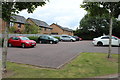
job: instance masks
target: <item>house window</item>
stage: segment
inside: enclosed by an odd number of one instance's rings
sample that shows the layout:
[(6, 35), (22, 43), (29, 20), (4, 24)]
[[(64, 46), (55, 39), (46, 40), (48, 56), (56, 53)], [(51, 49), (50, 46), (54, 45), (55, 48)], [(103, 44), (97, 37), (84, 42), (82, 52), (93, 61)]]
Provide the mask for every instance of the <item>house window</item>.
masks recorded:
[(21, 28), (21, 24), (18, 24), (18, 28)]
[(14, 25), (14, 23), (12, 22), (10, 22), (10, 27), (13, 27)]

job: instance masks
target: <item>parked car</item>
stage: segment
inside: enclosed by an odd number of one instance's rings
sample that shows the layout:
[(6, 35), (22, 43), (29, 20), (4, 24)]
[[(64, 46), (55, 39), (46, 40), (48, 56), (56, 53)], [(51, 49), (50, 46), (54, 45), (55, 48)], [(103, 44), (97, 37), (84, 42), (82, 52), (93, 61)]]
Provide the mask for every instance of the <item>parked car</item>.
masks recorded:
[(56, 44), (60, 41), (52, 36), (48, 35), (42, 35), (38, 38), (38, 42), (41, 43), (47, 43), (52, 44)]
[(61, 41), (68, 41), (75, 42), (77, 40), (71, 36), (67, 35), (61, 35), (60, 38)]
[(75, 41), (81, 41), (83, 39), (77, 36), (71, 36), (77, 40)]
[[(99, 46), (108, 45), (109, 45), (109, 36), (100, 36), (102, 37), (94, 38), (92, 43), (95, 45)], [(116, 37), (112, 36), (112, 43), (110, 43), (114, 46), (120, 46), (120, 39)]]
[(23, 48), (28, 47), (32, 47), (36, 46), (36, 42), (34, 40), (30, 40), (29, 38), (22, 36), (14, 36), (16, 37), (11, 37), (8, 41), (8, 45), (9, 47), (14, 46), (21, 46)]

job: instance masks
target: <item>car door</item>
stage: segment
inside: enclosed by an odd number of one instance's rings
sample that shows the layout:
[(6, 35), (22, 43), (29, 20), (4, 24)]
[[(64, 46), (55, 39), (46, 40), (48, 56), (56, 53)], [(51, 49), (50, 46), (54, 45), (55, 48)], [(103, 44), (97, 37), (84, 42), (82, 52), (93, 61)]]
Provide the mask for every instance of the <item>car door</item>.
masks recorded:
[(63, 40), (70, 40), (69, 36), (62, 36)]
[(107, 37), (102, 37), (101, 40), (104, 46), (105, 45), (109, 45), (109, 37), (105, 36)]
[(12, 37), (11, 45), (12, 44), (14, 46), (20, 46), (20, 39), (17, 37)]
[(40, 36), (39, 41), (41, 41), (41, 43), (44, 43), (45, 41), (44, 36)]
[(113, 37), (112, 38), (112, 45), (114, 45), (118, 46), (119, 44), (119, 40), (117, 38)]
[(43, 36), (43, 42), (45, 43), (49, 43), (49, 37), (47, 36)]

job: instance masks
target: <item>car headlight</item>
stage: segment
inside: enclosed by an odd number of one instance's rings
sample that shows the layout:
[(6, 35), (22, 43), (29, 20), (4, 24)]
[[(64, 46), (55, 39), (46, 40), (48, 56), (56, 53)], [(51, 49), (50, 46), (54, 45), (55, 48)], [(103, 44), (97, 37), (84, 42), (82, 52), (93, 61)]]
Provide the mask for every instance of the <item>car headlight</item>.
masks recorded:
[(71, 38), (74, 40), (77, 40), (73, 38)]
[(25, 42), (28, 43), (30, 42)]

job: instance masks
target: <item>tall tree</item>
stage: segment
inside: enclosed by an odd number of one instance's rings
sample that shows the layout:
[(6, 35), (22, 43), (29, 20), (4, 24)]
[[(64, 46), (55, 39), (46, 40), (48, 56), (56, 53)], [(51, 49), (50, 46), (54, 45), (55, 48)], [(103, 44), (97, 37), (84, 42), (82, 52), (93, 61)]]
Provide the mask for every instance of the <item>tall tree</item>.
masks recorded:
[(4, 42), (3, 45), (2, 60), (2, 72), (5, 73), (6, 71), (6, 67), (7, 53), (7, 48), (8, 34), (8, 26), (9, 28), (10, 19), (13, 19), (10, 17), (16, 13), (20, 13), (19, 12), (26, 9), (28, 13), (33, 13), (33, 12), (38, 6), (42, 6), (46, 4), (44, 1), (40, 2), (12, 2), (16, 0), (11, 0), (11, 2), (2, 2), (2, 19), (7, 22), (7, 26), (6, 24), (5, 29), (3, 33)]
[(120, 10), (120, 2), (104, 2), (100, 1), (102, 2), (84, 2), (83, 5), (80, 6), (85, 9), (88, 13), (90, 16), (98, 16), (99, 15), (100, 16), (106, 14), (110, 15), (109, 16), (110, 21), (109, 28), (109, 36), (110, 36), (109, 40), (109, 44), (108, 57), (109, 59), (111, 56), (111, 44), (112, 38), (111, 40), (112, 36), (112, 32), (113, 18), (117, 18), (116, 17), (118, 18), (118, 16), (120, 13), (119, 14)]

